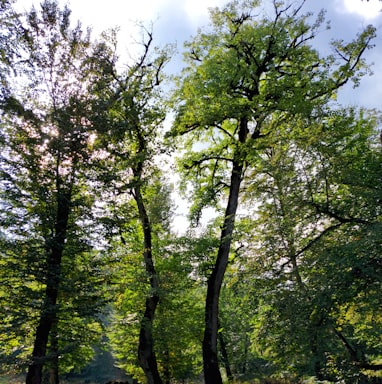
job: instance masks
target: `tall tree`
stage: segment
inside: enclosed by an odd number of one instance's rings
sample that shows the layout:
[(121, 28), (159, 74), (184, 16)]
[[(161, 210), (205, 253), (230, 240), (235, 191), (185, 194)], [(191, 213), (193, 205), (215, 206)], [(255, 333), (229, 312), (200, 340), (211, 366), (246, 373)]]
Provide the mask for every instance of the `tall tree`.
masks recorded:
[(132, 213), (128, 212), (124, 215), (124, 205), (132, 209), (131, 198), (135, 203), (134, 215), (139, 217), (141, 238), (141, 249), (144, 265), (150, 288), (147, 294), (143, 315), (140, 324), (138, 354), (139, 361), (149, 384), (162, 384), (158, 368), (153, 336), (153, 323), (160, 296), (159, 277), (154, 262), (154, 252), (153, 239), (155, 235), (149, 208), (151, 203), (150, 196), (147, 192), (158, 177), (159, 169), (154, 163), (155, 159), (162, 151), (160, 139), (163, 135), (163, 122), (165, 118), (165, 111), (164, 104), (161, 100), (161, 84), (163, 80), (163, 68), (169, 58), (169, 49), (154, 50), (152, 32), (145, 31), (147, 39), (142, 43), (143, 51), (140, 57), (134, 62), (128, 64), (126, 71), (119, 71), (116, 66), (112, 67), (111, 83), (101, 102), (107, 109), (108, 113), (98, 122), (107, 129), (108, 137), (100, 145), (107, 154), (103, 165), (106, 185), (109, 191), (115, 191), (115, 195), (109, 194), (114, 200), (110, 205), (118, 218), (115, 222), (123, 228), (123, 221), (130, 222)]
[[(68, 8), (60, 9), (56, 1), (47, 0), (42, 3), (40, 12), (33, 8), (23, 19), (23, 50), (15, 67), (17, 77), (13, 78), (3, 106), (1, 171), (2, 179), (2, 203), (6, 208), (2, 214), (2, 223), (5, 235), (17, 246), (18, 256), (13, 249), (5, 252), (3, 260), (14, 262), (23, 277), (26, 292), (32, 293), (29, 304), (36, 305), (38, 316), (24, 320), (30, 327), (34, 327), (33, 345), (26, 383), (41, 383), (44, 365), (50, 360), (53, 367), (54, 382), (58, 382), (58, 337), (60, 311), (67, 303), (71, 302), (67, 309), (76, 307), (71, 293), (66, 297), (68, 287), (64, 282), (66, 278), (72, 279), (76, 272), (69, 268), (70, 260), (91, 259), (92, 237), (81, 230), (92, 219), (89, 209), (93, 203), (89, 190), (87, 177), (91, 172), (89, 165), (92, 159), (92, 141), (95, 134), (91, 121), (93, 101), (89, 91), (104, 68), (95, 58), (88, 31), (84, 32), (79, 24), (73, 28), (70, 24), (70, 12)], [(47, 355), (48, 348), (52, 356)]]
[(221, 288), (228, 262), (242, 183), (248, 170), (262, 153), (263, 137), (277, 132), (280, 127), (276, 124), (277, 120), (291, 120), (298, 115), (308, 117), (327, 103), (337, 90), (352, 78), (357, 81), (363, 64), (362, 55), (375, 34), (374, 28), (368, 27), (353, 41), (347, 44), (340, 41), (332, 43), (336, 53), (327, 57), (320, 57), (319, 53), (308, 45), (315, 38), (323, 21), (323, 14), (319, 15), (315, 23), (309, 24), (309, 15), (301, 14), (304, 3), (286, 3), (273, 1), (273, 17), (258, 17), (256, 9), (259, 5), (259, 1), (242, 1), (228, 3), (224, 8), (211, 10), (212, 25), (210, 30), (200, 32), (187, 46), (186, 56), (187, 66), (181, 79), (177, 95), (179, 102), (173, 131), (173, 135), (183, 135), (186, 151), (182, 161), (184, 177), (194, 184), (194, 197), (196, 218), (205, 205), (216, 205), (218, 198), (225, 197), (226, 204), (223, 215), (220, 240), (215, 264), (209, 277), (205, 311), (205, 330), (203, 342), (204, 375), (206, 383), (222, 384), (217, 351), (219, 300)]

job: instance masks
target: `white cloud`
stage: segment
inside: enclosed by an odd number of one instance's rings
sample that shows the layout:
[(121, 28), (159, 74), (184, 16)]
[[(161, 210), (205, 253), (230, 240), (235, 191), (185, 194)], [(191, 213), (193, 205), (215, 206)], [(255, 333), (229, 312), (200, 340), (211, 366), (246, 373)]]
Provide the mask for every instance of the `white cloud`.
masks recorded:
[(368, 1), (364, 0), (343, 0), (342, 3), (345, 11), (349, 13), (357, 14), (362, 17), (369, 20), (374, 19), (381, 15), (382, 3), (378, 0), (372, 0)]

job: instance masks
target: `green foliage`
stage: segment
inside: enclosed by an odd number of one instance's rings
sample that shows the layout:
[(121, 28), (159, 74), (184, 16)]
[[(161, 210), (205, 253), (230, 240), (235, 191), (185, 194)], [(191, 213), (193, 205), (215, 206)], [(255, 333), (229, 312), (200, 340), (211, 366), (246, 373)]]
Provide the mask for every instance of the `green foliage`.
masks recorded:
[[(321, 116), (317, 125), (311, 125), (311, 131), (301, 131), (294, 140), (287, 143), (283, 138), (273, 146), (264, 160), (254, 182), (248, 189), (248, 198), (260, 194), (267, 203), (259, 206), (257, 225), (262, 231), (255, 231), (257, 240), (258, 282), (264, 302), (259, 305), (253, 337), (271, 361), (281, 364), (281, 368), (301, 374), (308, 373), (321, 377), (350, 380), (350, 371), (358, 378), (361, 367), (371, 363), (382, 352), (377, 348), (380, 341), (377, 308), (381, 305), (375, 293), (380, 289), (381, 280), (377, 275), (380, 267), (377, 262), (381, 244), (377, 234), (380, 229), (380, 209), (378, 201), (380, 173), (375, 162), (379, 162), (380, 152), (376, 138), (376, 119), (362, 111), (358, 114), (353, 110), (330, 112), (327, 118)], [(337, 371), (332, 369), (336, 361), (343, 367)], [(355, 307), (360, 307), (361, 315), (356, 315)], [(365, 326), (371, 334), (362, 333)], [(342, 377), (340, 373), (346, 371), (348, 376)]]
[(159, 365), (165, 379), (180, 381), (197, 377), (202, 372), (201, 347), (200, 341), (202, 337), (203, 323), (203, 307), (204, 295), (197, 280), (192, 278), (193, 268), (191, 261), (187, 256), (187, 243), (170, 240), (168, 244), (163, 244), (161, 257), (158, 267), (161, 278), (161, 304), (158, 311), (154, 334), (157, 345)]
[[(282, 4), (274, 3), (274, 18), (262, 18), (256, 14), (257, 1), (251, 2), (233, 2), (211, 12), (211, 27), (202, 31), (190, 42), (186, 44), (185, 60), (187, 64), (174, 97), (177, 112), (172, 135), (182, 135), (183, 156), (180, 162), (180, 169), (183, 176), (183, 190), (190, 196), (189, 190), (193, 191), (191, 217), (197, 224), (203, 207), (219, 205), (230, 183), (230, 168), (235, 156), (249, 166), (253, 166), (269, 142), (269, 135), (280, 136), (280, 127), (286, 126), (285, 137), (288, 142), (291, 125), (279, 124), (296, 116), (319, 115), (321, 107), (333, 97), (338, 89), (351, 78), (359, 79), (367, 68), (361, 57), (364, 50), (368, 48), (374, 36), (374, 29), (369, 27), (351, 43), (335, 42), (337, 56), (322, 57), (308, 44), (316, 37), (324, 20), (323, 14), (319, 14), (315, 23), (309, 24), (311, 14), (299, 15), (299, 8), (283, 8)], [(239, 143), (239, 120), (245, 118), (249, 123), (247, 138)]]
[[(173, 239), (171, 235), (159, 227), (159, 223), (154, 226), (153, 253), (155, 257), (157, 273), (160, 277), (159, 295), (160, 299), (160, 304), (156, 312), (153, 331), (157, 358), (160, 371), (164, 378), (169, 378), (173, 380), (180, 380), (197, 376), (201, 371), (200, 346), (203, 312), (202, 304), (204, 299), (201, 293), (195, 269), (198, 265), (193, 266), (195, 250), (193, 242), (188, 239)], [(136, 354), (141, 320), (145, 307), (145, 299), (149, 293), (148, 277), (145, 272), (141, 257), (142, 231), (136, 218), (125, 222), (122, 235), (125, 240), (122, 245), (116, 237), (114, 253), (117, 259), (113, 271), (113, 279), (118, 282), (115, 289), (112, 322), (108, 335), (111, 341), (114, 353), (118, 360), (118, 365), (131, 375), (139, 379), (143, 379), (143, 373), (139, 366)], [(167, 204), (163, 202), (162, 209), (167, 213), (166, 208)], [(157, 197), (153, 195), (149, 201), (156, 201)], [(162, 198), (166, 197), (158, 190)], [(166, 219), (162, 224), (167, 225)], [(158, 217), (163, 217), (161, 212)], [(206, 252), (204, 247), (201, 252)]]
[(0, 5), (0, 105), (2, 105), (4, 101), (9, 95), (10, 90), (9, 88), (8, 75), (15, 71), (15, 65), (20, 55), (20, 50), (22, 46), (20, 39), (22, 35), (22, 30), (19, 16), (13, 8), (14, 0), (1, 0)]
[[(44, 1), (39, 9), (17, 16), (9, 0), (0, 0), (0, 176), (0, 284), (0, 371), (19, 374), (29, 365), (37, 326), (44, 312), (55, 312), (44, 364), (47, 371), (59, 363), (60, 372), (77, 371), (93, 359), (99, 345), (107, 342), (122, 369), (140, 380), (145, 380), (137, 353), (142, 326), (150, 326), (160, 375), (168, 382), (192, 381), (201, 375), (205, 292), (220, 244), (220, 232), (227, 222), (223, 212), (234, 176), (240, 176), (237, 198), (242, 208), (236, 216), (225, 279), (221, 289), (218, 338), (220, 365), (230, 369), (236, 380), (262, 380), (266, 382), (296, 382), (308, 376), (323, 380), (361, 383), (376, 375), (381, 363), (381, 237), (382, 155), (378, 112), (339, 107), (333, 103), (338, 89), (350, 80), (356, 85), (369, 71), (362, 54), (370, 47), (376, 31), (368, 25), (352, 42), (333, 41), (333, 54), (324, 57), (310, 45), (324, 24), (323, 12), (314, 20), (296, 3), (272, 1), (273, 14), (259, 15), (260, 0), (233, 1), (211, 11), (211, 24), (186, 44), (185, 67), (172, 100), (177, 115), (168, 137), (182, 154), (178, 164), (182, 179), (180, 189), (191, 201), (190, 219), (194, 228), (181, 238), (171, 233), (173, 187), (165, 179), (163, 156), (171, 148), (164, 140), (164, 123), (168, 109), (161, 85), (165, 79), (162, 69), (172, 54), (171, 48), (154, 49), (152, 32), (145, 30), (141, 54), (122, 68), (116, 55), (117, 30), (111, 30), (94, 41), (81, 25), (71, 26), (69, 8), (60, 9), (56, 1)], [(219, 216), (202, 231), (198, 227), (205, 207), (214, 208)], [(144, 323), (148, 297), (160, 299), (153, 323)], [(58, 300), (49, 307), (45, 295), (50, 283), (57, 282)], [(58, 269), (49, 265), (50, 255), (59, 246), (62, 252)], [(149, 229), (152, 247), (145, 246)], [(63, 207), (67, 207), (67, 220), (62, 217)]]

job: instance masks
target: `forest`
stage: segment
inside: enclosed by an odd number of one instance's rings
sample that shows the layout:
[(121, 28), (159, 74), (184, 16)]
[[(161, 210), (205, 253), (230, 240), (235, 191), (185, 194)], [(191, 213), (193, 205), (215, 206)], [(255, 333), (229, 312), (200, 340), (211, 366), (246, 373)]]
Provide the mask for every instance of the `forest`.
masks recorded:
[[(259, 0), (233, 0), (222, 7), (210, 9), (210, 22), (185, 43), (183, 69), (176, 77), (165, 72), (176, 48), (155, 46), (155, 30), (141, 25), (139, 49), (124, 59), (120, 58), (118, 30), (113, 28), (98, 35), (71, 18), (71, 10), (56, 0), (43, 0), (39, 7), (17, 13), (14, 0), (0, 0), (0, 383), (52, 384), (65, 383), (145, 383), (150, 384), (193, 383), (217, 384), (228, 383), (382, 383), (382, 137), (380, 112), (359, 106), (343, 107), (336, 99), (339, 90), (350, 82), (356, 88), (370, 71), (364, 52), (372, 48), (377, 29), (369, 25), (350, 41), (334, 40), (325, 56), (313, 46), (326, 24), (324, 11), (315, 15), (303, 11), (304, 1), (268, 1), (270, 12), (262, 14)], [(188, 202), (188, 227), (184, 232), (174, 226), (176, 208), (182, 198)]]

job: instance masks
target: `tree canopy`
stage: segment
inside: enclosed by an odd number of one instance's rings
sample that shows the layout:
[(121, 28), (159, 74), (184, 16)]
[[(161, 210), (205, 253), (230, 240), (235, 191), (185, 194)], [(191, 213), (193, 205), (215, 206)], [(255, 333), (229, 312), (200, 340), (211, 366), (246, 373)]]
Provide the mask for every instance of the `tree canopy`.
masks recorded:
[[(139, 49), (123, 63), (118, 54), (119, 31), (111, 29), (96, 37), (79, 23), (72, 24), (70, 9), (50, 0), (22, 14), (15, 13), (12, 0), (0, 1), (0, 187), (0, 306), (0, 373), (25, 375), (26, 384), (76, 382), (100, 361), (109, 375), (100, 372), (97, 382), (129, 380), (151, 384), (197, 382), (203, 377), (206, 384), (229, 382), (298, 382), (302, 380), (377, 384), (381, 379), (381, 246), (381, 113), (358, 106), (346, 107), (335, 102), (338, 90), (351, 81), (356, 88), (370, 69), (363, 56), (373, 43), (377, 29), (369, 25), (350, 41), (336, 40), (331, 42), (331, 53), (324, 55), (313, 46), (325, 22), (324, 14), (303, 13), (305, 1), (269, 2), (266, 14), (259, 0), (239, 0), (210, 10), (210, 22), (185, 44), (183, 72), (176, 78), (166, 77), (165, 68), (174, 52), (172, 46), (155, 47), (154, 31), (143, 27)], [(189, 229), (183, 234), (173, 224), (179, 194), (189, 199)], [(214, 218), (205, 222), (206, 208), (214, 211)]]

